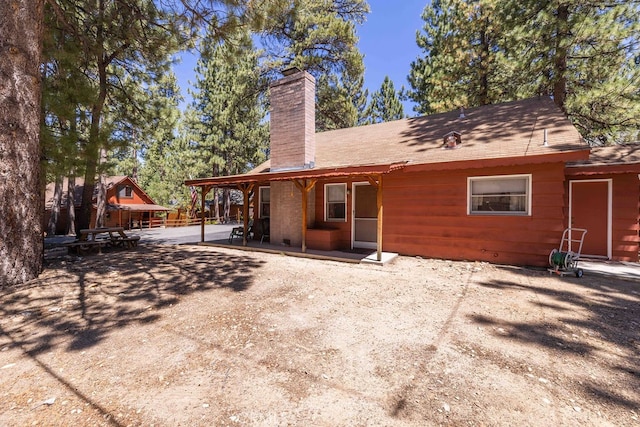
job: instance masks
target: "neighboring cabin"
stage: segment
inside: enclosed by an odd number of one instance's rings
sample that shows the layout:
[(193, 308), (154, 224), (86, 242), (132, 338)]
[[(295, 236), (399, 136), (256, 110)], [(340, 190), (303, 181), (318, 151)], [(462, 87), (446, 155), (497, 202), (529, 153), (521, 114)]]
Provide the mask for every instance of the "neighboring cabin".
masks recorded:
[[(156, 204), (146, 192), (133, 180), (126, 176), (115, 176), (106, 178), (106, 197), (107, 203), (106, 226), (121, 226), (127, 229), (159, 226), (163, 224), (163, 219), (158, 217), (159, 213), (170, 211), (170, 209)], [(65, 234), (67, 229), (67, 195), (68, 181), (65, 177), (63, 184), (63, 189), (59, 219), (56, 228), (56, 234)], [(51, 213), (54, 194), (54, 183), (49, 183), (46, 188), (44, 228), (46, 229)], [(79, 211), (84, 183), (82, 178), (76, 178), (74, 197), (75, 211)], [(96, 215), (95, 195), (94, 194), (90, 226), (94, 228)]]
[(200, 187), (205, 194), (213, 187), (229, 187), (255, 193), (253, 209), (262, 221), (269, 218), (271, 243), (326, 250), (335, 249), (372, 248), (407, 255), (525, 265), (547, 265), (550, 250), (558, 246), (564, 229), (569, 226), (588, 228), (583, 254), (617, 260), (638, 261), (638, 231), (640, 152), (636, 147), (590, 149), (575, 128), (548, 97), (543, 97), (315, 134), (315, 81), (309, 73), (297, 72), (286, 76), (271, 86), (271, 159), (248, 174), (190, 180), (185, 184)]

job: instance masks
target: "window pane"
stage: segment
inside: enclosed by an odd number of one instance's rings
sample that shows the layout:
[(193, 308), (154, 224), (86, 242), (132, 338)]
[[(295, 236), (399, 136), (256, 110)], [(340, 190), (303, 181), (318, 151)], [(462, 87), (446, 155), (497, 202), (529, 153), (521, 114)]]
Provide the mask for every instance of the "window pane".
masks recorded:
[(526, 194), (527, 180), (526, 178), (517, 178), (515, 179), (485, 179), (472, 182), (472, 195), (487, 194), (510, 194), (514, 193), (519, 194)]
[(346, 220), (346, 184), (327, 184), (325, 187), (326, 200), (325, 201), (325, 216), (326, 220)]
[(344, 202), (345, 198), (345, 186), (341, 184), (336, 185), (327, 185), (327, 201), (332, 202)]
[(506, 177), (505, 178), (475, 179), (470, 180), (471, 190), (470, 211), (481, 213), (528, 213), (528, 203), (529, 197), (528, 193), (529, 183), (529, 177)]
[(261, 202), (269, 202), (270, 200), (270, 188), (260, 188), (260, 198)]
[(259, 211), (259, 218), (268, 218), (270, 215), (270, 187), (260, 187), (259, 190), (259, 204), (260, 202)]

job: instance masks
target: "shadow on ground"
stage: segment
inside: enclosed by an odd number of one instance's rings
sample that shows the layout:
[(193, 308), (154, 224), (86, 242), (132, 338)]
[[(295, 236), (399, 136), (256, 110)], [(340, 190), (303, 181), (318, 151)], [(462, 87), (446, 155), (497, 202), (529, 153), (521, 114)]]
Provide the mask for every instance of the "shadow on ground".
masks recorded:
[(251, 286), (254, 273), (262, 264), (249, 256), (231, 255), (192, 246), (143, 246), (133, 251), (118, 251), (83, 257), (65, 257), (51, 261), (39, 279), (26, 285), (0, 290), (3, 303), (0, 309), (0, 315), (6, 319), (13, 319), (10, 330), (2, 330), (4, 334), (9, 335), (14, 344), (21, 347), (32, 356), (64, 346), (67, 351), (79, 351), (97, 344), (116, 328), (122, 328), (134, 322), (142, 324), (157, 321), (162, 315), (161, 308), (177, 303), (180, 298), (193, 293), (226, 290), (241, 292)]
[[(617, 280), (603, 276), (584, 277), (580, 279), (567, 278), (545, 281), (504, 281), (492, 280), (481, 282), (480, 286), (505, 292), (514, 291), (522, 294), (523, 299), (530, 292), (535, 294), (530, 303), (545, 312), (544, 319), (538, 322), (519, 321), (480, 314), (470, 316), (476, 323), (503, 331), (494, 335), (530, 346), (537, 346), (579, 358), (599, 358), (613, 371), (621, 374), (628, 390), (640, 390), (640, 294), (640, 283), (623, 280)], [(617, 387), (595, 381), (577, 385), (586, 395), (596, 396), (603, 401), (633, 410), (640, 406), (640, 398), (630, 398), (619, 395)], [(546, 275), (546, 272), (538, 272), (522, 269), (521, 274), (536, 276)]]

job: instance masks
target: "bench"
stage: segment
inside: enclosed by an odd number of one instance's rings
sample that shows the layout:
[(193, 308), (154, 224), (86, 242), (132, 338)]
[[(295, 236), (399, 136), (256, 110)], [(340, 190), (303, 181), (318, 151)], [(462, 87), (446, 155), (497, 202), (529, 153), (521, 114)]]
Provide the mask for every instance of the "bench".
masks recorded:
[(124, 227), (101, 227), (103, 228), (85, 229), (80, 230), (78, 242), (103, 242), (100, 247), (107, 245), (113, 247), (132, 248), (137, 247), (140, 236), (130, 236), (124, 233)]
[(76, 240), (76, 241), (68, 243), (64, 245), (68, 248), (68, 253), (75, 253), (79, 255), (83, 255), (89, 253), (94, 250), (97, 250), (98, 253), (101, 253), (102, 248), (109, 244), (109, 240)]
[(110, 239), (104, 239), (111, 244), (111, 246), (117, 247), (121, 247), (132, 248), (137, 247), (140, 237), (141, 236), (130, 236), (124, 237), (118, 236), (114, 236)]

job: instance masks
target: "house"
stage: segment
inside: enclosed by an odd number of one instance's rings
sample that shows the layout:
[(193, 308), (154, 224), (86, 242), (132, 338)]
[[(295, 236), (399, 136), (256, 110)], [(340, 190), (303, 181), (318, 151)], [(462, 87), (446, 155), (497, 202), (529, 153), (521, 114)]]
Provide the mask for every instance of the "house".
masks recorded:
[[(136, 182), (127, 176), (106, 177), (106, 199), (107, 203), (106, 226), (121, 226), (127, 229), (159, 226), (163, 224), (162, 218), (156, 217), (158, 213), (170, 211), (170, 209), (156, 204), (151, 198)], [(56, 229), (56, 234), (65, 234), (67, 229), (67, 199), (68, 179), (64, 178), (61, 204), (61, 210)], [(54, 195), (55, 183), (49, 183), (46, 188), (45, 197), (45, 212), (44, 225), (46, 229), (51, 213)], [(76, 178), (74, 192), (74, 205), (77, 211), (80, 207), (84, 182), (83, 178)], [(94, 202), (90, 224), (92, 228), (95, 224), (96, 207), (94, 194)]]
[[(258, 219), (269, 218), (271, 243), (324, 250), (362, 248), (376, 249), (379, 260), (383, 250), (408, 255), (524, 265), (547, 265), (550, 250), (558, 247), (564, 228), (584, 225), (590, 228), (585, 240), (585, 250), (610, 259), (638, 261), (638, 211), (640, 162), (628, 162), (627, 157), (609, 161), (617, 153), (614, 149), (591, 151), (575, 128), (549, 98), (544, 97), (320, 133), (315, 132), (315, 79), (307, 72), (293, 71), (271, 85), (271, 159), (247, 174), (190, 180), (185, 183), (200, 188), (202, 198), (214, 187), (236, 187), (247, 194), (255, 192), (254, 207)], [(595, 202), (606, 217), (597, 223), (582, 222), (590, 217)], [(593, 198), (591, 189), (598, 182), (598, 199)], [(599, 235), (597, 244), (590, 240)]]

